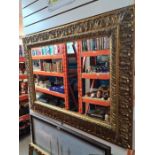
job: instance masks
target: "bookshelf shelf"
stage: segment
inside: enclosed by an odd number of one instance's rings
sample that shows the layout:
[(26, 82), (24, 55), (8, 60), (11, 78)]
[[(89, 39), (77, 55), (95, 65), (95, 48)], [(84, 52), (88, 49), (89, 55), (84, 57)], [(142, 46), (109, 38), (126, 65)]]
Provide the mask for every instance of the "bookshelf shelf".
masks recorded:
[(100, 99), (87, 97), (82, 97), (82, 101), (86, 103), (88, 103), (98, 105), (109, 107), (110, 105), (110, 101)]
[(35, 88), (36, 92), (40, 92), (51, 95), (62, 98), (65, 98), (65, 94), (64, 94), (57, 92), (48, 90), (48, 89), (37, 86)]
[(104, 55), (110, 55), (110, 50), (106, 49), (107, 50), (104, 50), (93, 51), (81, 52), (81, 56), (84, 57), (92, 57)]
[(108, 73), (82, 73), (82, 78), (85, 79), (100, 79), (105, 80), (110, 79), (110, 74)]
[[(65, 43), (61, 44), (51, 45), (48, 46), (54, 46), (56, 50), (56, 45), (60, 50), (61, 48), (61, 53), (53, 55), (31, 55), (32, 62), (34, 60), (45, 60), (46, 63), (46, 60), (54, 60), (56, 63), (56, 60), (60, 61), (61, 60), (61, 65), (63, 68), (63, 72), (50, 72), (43, 71), (37, 70), (33, 70), (33, 75), (39, 75), (43, 76), (40, 78), (44, 78), (44, 76), (48, 77), (61, 77), (63, 78), (64, 94), (58, 93), (60, 92), (51, 91), (45, 88), (43, 88), (36, 86), (35, 89), (36, 92), (40, 92), (51, 95), (58, 97), (63, 98), (65, 103), (65, 109), (70, 109), (69, 102), (70, 97), (74, 98), (74, 94), (70, 95), (72, 92), (71, 88), (69, 86), (69, 79), (70, 77), (74, 77), (77, 75), (77, 71), (73, 69), (69, 69), (68, 66), (69, 60), (67, 59), (71, 58), (76, 57), (76, 53), (72, 53), (68, 54), (67, 51), (67, 44)], [(44, 47), (38, 47), (35, 49), (35, 53), (40, 53), (40, 50), (41, 52), (43, 48), (45, 51)], [(57, 65), (56, 70), (57, 71), (57, 68), (59, 71), (59, 65)], [(34, 52), (32, 48), (31, 50), (31, 53), (34, 54), (33, 52)], [(62, 69), (60, 66), (60, 71), (62, 71)], [(46, 51), (43, 52), (47, 53)], [(60, 60), (58, 60), (59, 58)], [(37, 78), (39, 78), (38, 76)]]
[(23, 74), (24, 75), (19, 75), (19, 79), (27, 79), (27, 75)]
[[(90, 58), (89, 62), (92, 58), (92, 61), (90, 62), (90, 66), (92, 65), (96, 66), (96, 58), (94, 57), (101, 56), (108, 56), (110, 55), (110, 51), (108, 48), (103, 50), (90, 51), (82, 51), (83, 47), (83, 45), (82, 41), (79, 40), (78, 43), (78, 54), (77, 52), (78, 58), (78, 84), (79, 102), (79, 113), (87, 113), (87, 111), (90, 103), (91, 104), (98, 105), (106, 107), (109, 107), (110, 105), (110, 101), (108, 100), (103, 100), (99, 98), (96, 98), (86, 97), (84, 93), (84, 88), (83, 83), (84, 81), (81, 79), (90, 79), (90, 88), (94, 88), (95, 82), (95, 80), (110, 80), (110, 73), (108, 72), (92, 72), (88, 73), (84, 71), (85, 67), (86, 58), (89, 57), (91, 57)], [(84, 106), (85, 104), (85, 110), (84, 108), (83, 104)], [(96, 92), (97, 94), (97, 91)]]
[(25, 62), (25, 57), (19, 57), (19, 62)]
[(19, 101), (24, 101), (28, 99), (28, 94), (24, 94), (19, 96)]
[(59, 55), (54, 55), (40, 56), (32, 56), (32, 60), (43, 60), (56, 59), (62, 59), (63, 57), (63, 55), (61, 54), (57, 54)]
[(37, 75), (50, 76), (63, 77), (64, 77), (64, 73), (52, 72), (38, 71), (33, 71), (33, 74)]

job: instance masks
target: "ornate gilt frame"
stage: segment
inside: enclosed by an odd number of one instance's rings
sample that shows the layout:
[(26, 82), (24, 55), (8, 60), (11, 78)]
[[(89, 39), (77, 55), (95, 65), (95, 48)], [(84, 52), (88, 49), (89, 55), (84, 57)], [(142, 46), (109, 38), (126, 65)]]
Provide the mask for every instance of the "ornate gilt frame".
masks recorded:
[[(30, 101), (30, 108), (35, 111), (64, 123), (65, 123), (79, 129), (108, 141), (116, 144), (125, 148), (132, 149), (132, 127), (133, 115), (134, 93), (134, 5), (116, 10), (106, 13), (91, 17), (68, 24), (55, 28), (49, 29), (49, 30), (29, 35), (23, 38), (24, 48), (26, 52), (27, 62), (28, 79), (29, 83)], [(111, 113), (111, 120), (109, 125), (101, 121), (93, 119), (83, 115), (58, 108), (53, 106), (49, 106), (35, 101), (35, 93), (32, 70), (32, 62), (30, 52), (31, 48), (37, 46), (57, 43), (80, 39), (99, 35), (110, 33), (112, 37), (112, 69), (111, 76), (112, 74), (111, 95), (112, 100)]]
[(36, 145), (32, 143), (30, 143), (29, 146), (29, 155), (33, 155), (33, 151), (34, 151), (38, 154), (36, 155), (51, 155)]

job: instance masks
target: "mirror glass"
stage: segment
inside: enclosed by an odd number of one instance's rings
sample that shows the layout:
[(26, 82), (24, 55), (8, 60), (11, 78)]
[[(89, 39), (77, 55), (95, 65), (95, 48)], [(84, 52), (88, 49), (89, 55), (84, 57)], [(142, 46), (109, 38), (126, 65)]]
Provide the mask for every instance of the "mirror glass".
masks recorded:
[(110, 106), (111, 98), (110, 89), (111, 55), (111, 38), (107, 36), (99, 36), (101, 37), (89, 38), (83, 39), (72, 42), (66, 42), (59, 44), (48, 44), (48, 45), (31, 48), (31, 53), (33, 68), (34, 82), (35, 84), (36, 100), (42, 103), (76, 112), (86, 116), (104, 121), (109, 124), (110, 120)]

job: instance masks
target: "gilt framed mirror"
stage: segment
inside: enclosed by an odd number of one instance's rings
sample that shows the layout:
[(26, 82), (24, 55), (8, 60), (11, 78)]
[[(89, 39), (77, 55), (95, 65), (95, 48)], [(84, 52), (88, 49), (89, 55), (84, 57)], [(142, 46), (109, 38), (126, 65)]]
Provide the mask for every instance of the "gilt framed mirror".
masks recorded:
[(23, 38), (24, 47), (26, 52), (28, 78), (30, 97), (30, 108), (35, 111), (56, 120), (113, 143), (122, 147), (132, 149), (132, 129), (133, 115), (134, 93), (134, 6), (129, 6), (127, 7), (109, 12), (84, 19), (58, 27), (41, 32), (29, 35)]

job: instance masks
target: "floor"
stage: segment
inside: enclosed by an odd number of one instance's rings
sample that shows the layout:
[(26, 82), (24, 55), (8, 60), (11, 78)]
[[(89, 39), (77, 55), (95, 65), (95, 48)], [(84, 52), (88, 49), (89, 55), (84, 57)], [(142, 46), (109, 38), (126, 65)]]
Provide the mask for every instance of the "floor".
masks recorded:
[(31, 139), (30, 135), (29, 135), (22, 137), (19, 142), (19, 155), (28, 155), (28, 152), (29, 144), (31, 140)]

